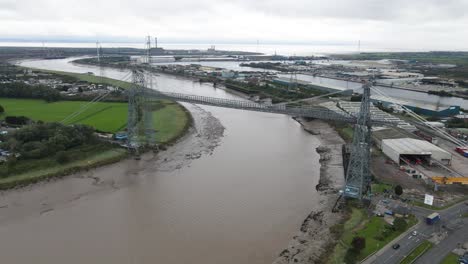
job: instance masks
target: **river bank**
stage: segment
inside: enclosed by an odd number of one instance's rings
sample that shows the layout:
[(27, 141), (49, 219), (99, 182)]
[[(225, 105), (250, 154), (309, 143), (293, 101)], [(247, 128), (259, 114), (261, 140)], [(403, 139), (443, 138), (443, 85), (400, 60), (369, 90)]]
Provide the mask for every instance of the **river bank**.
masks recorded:
[[(23, 166), (27, 169), (21, 169), (0, 178), (0, 190), (14, 188), (36, 183), (40, 181), (63, 177), (81, 171), (88, 170), (117, 162), (127, 157), (127, 150), (117, 145), (103, 150), (98, 150), (85, 152), (81, 151), (81, 157), (64, 163), (50, 163), (51, 157), (46, 157), (41, 160), (35, 159), (20, 161), (28, 162), (28, 166)], [(41, 100), (4, 98), (1, 103), (8, 110), (1, 116), (26, 116), (32, 120), (48, 122), (57, 122), (71, 115), (86, 102), (69, 101), (65, 98), (59, 101), (46, 103)], [(192, 124), (193, 119), (189, 111), (182, 105), (176, 102), (161, 101), (160, 107), (152, 112), (152, 116), (157, 133), (154, 137), (160, 149), (164, 149), (175, 142), (186, 134)], [(125, 127), (126, 122), (127, 108), (126, 104), (109, 103), (102, 107), (103, 101), (92, 105), (89, 110), (83, 112), (77, 121), (70, 122), (71, 124), (78, 123), (92, 126), (97, 132), (102, 131), (113, 133), (118, 131), (115, 127)], [(54, 71), (36, 70), (58, 75), (72, 77), (88, 83), (101, 83), (114, 85), (125, 89), (129, 87), (130, 83), (108, 78), (100, 78), (93, 75)], [(38, 164), (45, 163), (49, 166), (30, 166), (34, 162)], [(114, 128), (107, 131), (107, 127), (100, 127), (104, 123)], [(102, 121), (107, 119), (107, 123)]]
[(187, 128), (186, 132), (175, 142), (171, 142), (172, 146), (158, 153), (148, 152), (143, 154), (140, 161), (130, 158), (121, 158), (113, 164), (101, 164), (101, 166), (93, 166), (85, 167), (78, 171), (74, 171), (66, 177), (52, 177), (38, 183), (9, 190), (0, 190), (0, 225), (29, 216), (39, 216), (71, 204), (76, 201), (90, 195), (116, 191), (135, 183), (135, 178), (139, 172), (155, 170), (168, 171), (175, 171), (185, 166), (189, 166), (191, 161), (199, 158), (203, 155), (210, 155), (219, 144), (224, 133), (224, 128), (220, 122), (209, 113), (196, 106), (187, 106), (193, 114), (194, 125)]
[(318, 137), (320, 141), (320, 145), (316, 150), (320, 155), (320, 177), (316, 189), (320, 194), (319, 198), (320, 208), (311, 212), (303, 222), (298, 233), (293, 238), (275, 261), (274, 264), (301, 263), (323, 263), (326, 259), (328, 250), (335, 244), (334, 236), (330, 228), (340, 223), (345, 218), (344, 214), (332, 212), (332, 209), (338, 197), (338, 191), (344, 186), (344, 173), (342, 155), (342, 146), (345, 142), (333, 128), (325, 122), (320, 120), (316, 120), (308, 121), (301, 118), (295, 119), (301, 124), (304, 130)]

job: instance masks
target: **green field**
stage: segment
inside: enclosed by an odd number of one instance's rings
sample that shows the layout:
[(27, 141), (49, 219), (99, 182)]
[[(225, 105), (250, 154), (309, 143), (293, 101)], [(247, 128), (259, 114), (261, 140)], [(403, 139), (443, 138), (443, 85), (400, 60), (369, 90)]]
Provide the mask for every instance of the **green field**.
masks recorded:
[[(364, 211), (356, 208), (352, 208), (351, 214), (349, 219), (344, 223), (343, 233), (340, 240), (334, 249), (327, 263), (335, 264), (342, 263), (348, 247), (346, 243), (347, 240), (352, 240), (354, 230), (358, 229), (361, 224), (365, 218)], [(367, 245), (367, 240), (366, 243)]]
[(459, 256), (453, 253), (450, 253), (442, 260), (441, 264), (457, 264), (459, 263), (458, 258), (459, 260)]
[[(62, 101), (50, 103), (37, 99), (20, 99), (0, 98), (0, 104), (5, 108), (5, 112), (0, 117), (2, 119), (6, 116), (26, 116), (34, 120), (41, 120), (47, 122), (59, 122), (86, 104), (86, 102), (72, 101)], [(113, 133), (125, 129), (128, 112), (126, 103), (100, 102), (95, 104), (75, 118), (70, 119), (69, 123), (77, 123), (89, 125), (100, 131)], [(170, 101), (161, 101), (162, 107), (157, 110), (153, 113), (154, 126), (157, 131), (155, 137), (157, 142), (165, 143), (178, 137), (185, 129), (189, 121), (189, 115), (181, 105)]]
[[(41, 120), (47, 122), (59, 122), (85, 105), (88, 102), (72, 101), (61, 101), (49, 103), (38, 99), (20, 99), (0, 98), (0, 104), (5, 108), (5, 112), (0, 117), (2, 119), (6, 116), (25, 116), (34, 120)], [(117, 103), (99, 102), (94, 104), (88, 109), (78, 116), (70, 120), (70, 123), (77, 123), (89, 125), (100, 131), (109, 132), (116, 132), (125, 127), (127, 118), (127, 103)]]
[(172, 141), (184, 132), (190, 123), (190, 115), (182, 106), (177, 103), (170, 101), (163, 101), (165, 106), (165, 107), (153, 113), (153, 120), (156, 131), (156, 141), (164, 143)]
[(402, 264), (410, 264), (412, 263), (418, 258), (422, 255), (433, 246), (433, 244), (426, 240), (423, 242), (417, 247), (407, 256), (399, 263)]

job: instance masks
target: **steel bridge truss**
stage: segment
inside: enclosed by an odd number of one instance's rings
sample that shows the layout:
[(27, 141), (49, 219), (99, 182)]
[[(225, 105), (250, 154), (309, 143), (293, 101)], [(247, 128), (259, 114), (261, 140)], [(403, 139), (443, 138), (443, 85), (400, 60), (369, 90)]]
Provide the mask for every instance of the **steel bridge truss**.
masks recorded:
[[(261, 104), (246, 100), (240, 100), (217, 98), (203, 96), (178, 93), (155, 91), (157, 90), (150, 90), (147, 94), (151, 100), (165, 99), (174, 101), (205, 105), (244, 110), (271, 113), (288, 115), (298, 117), (302, 117), (349, 123), (353, 124), (357, 123), (358, 118), (343, 111), (341, 112), (334, 111), (323, 107), (315, 106), (291, 107), (284, 105), (275, 105)], [(372, 125), (379, 126), (397, 126), (400, 121), (386, 120), (377, 118), (371, 119)]]
[[(364, 91), (359, 113), (355, 115), (342, 111), (337, 111), (317, 106), (313, 106), (291, 107), (284, 104), (279, 104), (275, 105), (258, 103), (246, 100), (238, 100), (208, 97), (204, 96), (159, 91), (145, 88), (145, 80), (143, 72), (137, 70), (133, 70), (132, 80), (134, 85), (127, 91), (128, 99), (128, 122), (127, 126), (128, 140), (128, 145), (130, 149), (134, 149), (138, 156), (138, 149), (143, 142), (146, 144), (155, 144), (154, 136), (155, 132), (152, 120), (152, 111), (151, 106), (153, 101), (164, 99), (195, 104), (207, 105), (228, 108), (271, 113), (333, 121), (350, 123), (354, 125), (354, 133), (349, 162), (346, 173), (346, 183), (343, 190), (343, 196), (360, 199), (368, 193), (370, 182), (370, 159), (371, 137), (371, 126), (392, 126), (397, 127), (400, 121), (379, 119), (378, 116), (372, 117), (370, 111), (370, 90), (371, 84), (368, 83), (363, 86)], [(140, 134), (140, 127), (143, 127), (144, 133)]]

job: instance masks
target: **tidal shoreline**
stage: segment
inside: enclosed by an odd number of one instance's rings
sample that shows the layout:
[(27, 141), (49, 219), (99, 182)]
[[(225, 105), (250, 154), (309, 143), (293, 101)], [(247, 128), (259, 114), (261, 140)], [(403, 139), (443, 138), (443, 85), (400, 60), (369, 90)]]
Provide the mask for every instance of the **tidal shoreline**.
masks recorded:
[(276, 264), (299, 263), (322, 263), (326, 257), (326, 250), (332, 247), (335, 243), (334, 237), (330, 228), (344, 220), (344, 214), (331, 212), (338, 197), (338, 193), (344, 184), (344, 173), (342, 155), (342, 146), (345, 142), (331, 126), (325, 122), (320, 120), (314, 120), (310, 121), (300, 118), (295, 118), (296, 121), (300, 123), (304, 130), (318, 137), (321, 144), (316, 150), (320, 155), (320, 174), (319, 183), (315, 186), (320, 195), (320, 209), (312, 211), (303, 222), (298, 233), (292, 239), (287, 246), (273, 263)]
[(138, 175), (139, 171), (143, 173), (150, 171), (175, 171), (185, 166), (190, 166), (191, 161), (199, 158), (203, 155), (211, 155), (222, 139), (225, 129), (218, 119), (214, 117), (208, 112), (199, 107), (191, 105), (186, 105), (193, 118), (193, 126), (189, 126), (184, 134), (163, 151), (157, 153), (149, 152), (144, 153), (139, 161), (129, 157), (122, 159), (118, 162), (93, 168), (86, 169), (60, 177), (55, 177), (35, 183), (6, 190), (0, 190), (0, 225), (21, 219), (30, 216), (38, 216), (70, 205), (88, 196), (117, 191), (135, 183), (135, 177), (142, 178)]

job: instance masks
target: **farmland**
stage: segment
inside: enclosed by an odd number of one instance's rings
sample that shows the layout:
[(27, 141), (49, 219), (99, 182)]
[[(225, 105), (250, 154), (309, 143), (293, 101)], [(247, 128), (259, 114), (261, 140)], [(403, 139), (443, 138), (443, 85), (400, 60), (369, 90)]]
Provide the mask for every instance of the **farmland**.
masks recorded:
[[(6, 116), (26, 116), (36, 121), (41, 120), (47, 122), (59, 122), (61, 121), (87, 103), (88, 102), (70, 101), (63, 101), (48, 103), (42, 100), (34, 99), (14, 99), (0, 98), (0, 104), (5, 108), (5, 112), (0, 117), (2, 119)], [(93, 127), (98, 131), (114, 133), (121, 130), (125, 129), (127, 118), (127, 103), (99, 102), (94, 104), (81, 114), (76, 117), (69, 120), (70, 124), (76, 123), (88, 125)], [(164, 143), (169, 142), (183, 133), (189, 122), (189, 115), (181, 105), (170, 101), (161, 101), (157, 110), (153, 112), (153, 118), (156, 131), (156, 142)]]
[[(87, 102), (71, 101), (61, 101), (49, 103), (38, 99), (14, 99), (0, 98), (0, 104), (5, 108), (5, 112), (0, 117), (2, 119), (6, 116), (25, 116), (37, 121), (39, 120), (47, 122), (59, 122), (82, 107)], [(93, 105), (87, 110), (77, 117), (70, 120), (70, 123), (77, 123), (89, 125), (100, 131), (109, 132), (116, 132), (125, 127), (127, 116), (127, 103), (118, 103), (98, 102)]]

